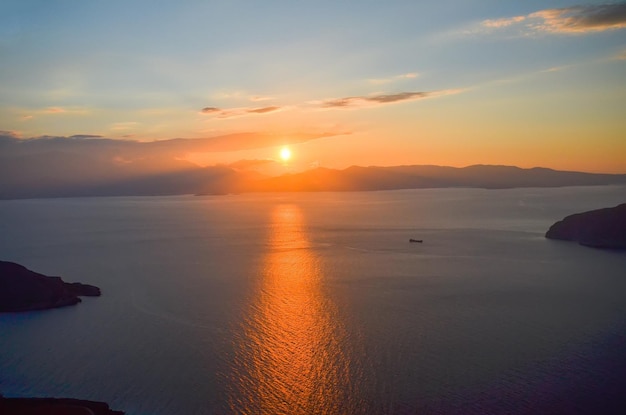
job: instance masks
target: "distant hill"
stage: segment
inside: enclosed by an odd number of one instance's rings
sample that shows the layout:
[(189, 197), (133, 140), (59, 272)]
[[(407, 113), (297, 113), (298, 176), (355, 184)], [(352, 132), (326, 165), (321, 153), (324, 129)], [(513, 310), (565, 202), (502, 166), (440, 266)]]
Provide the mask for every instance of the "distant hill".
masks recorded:
[(554, 170), (546, 168), (523, 169), (511, 166), (477, 165), (462, 168), (427, 165), (416, 165), (385, 167), (367, 167), (353, 166), (342, 170), (319, 168), (299, 173), (270, 177), (255, 172), (238, 169), (228, 166), (199, 167), (187, 162), (169, 166), (168, 170), (161, 171), (157, 168), (160, 164), (158, 159), (146, 161), (141, 166), (136, 163), (110, 165), (102, 159), (77, 160), (68, 156), (65, 160), (57, 155), (49, 158), (46, 164), (23, 159), (0, 164), (0, 199), (100, 196), (134, 196), (145, 195), (218, 194), (252, 192), (374, 191), (380, 190), (455, 187), (466, 187), (495, 189), (525, 187), (549, 187), (626, 184), (626, 174), (600, 174)]
[(599, 174), (553, 170), (546, 168), (536, 168), (526, 169), (510, 166), (478, 165), (461, 168), (425, 165), (378, 167), (365, 167), (353, 166), (343, 170), (319, 168), (296, 174), (291, 174), (259, 180), (252, 184), (252, 190), (264, 192), (305, 191), (359, 191), (421, 188), (466, 187), (495, 189), (525, 187), (551, 187), (618, 184), (626, 184), (626, 174)]

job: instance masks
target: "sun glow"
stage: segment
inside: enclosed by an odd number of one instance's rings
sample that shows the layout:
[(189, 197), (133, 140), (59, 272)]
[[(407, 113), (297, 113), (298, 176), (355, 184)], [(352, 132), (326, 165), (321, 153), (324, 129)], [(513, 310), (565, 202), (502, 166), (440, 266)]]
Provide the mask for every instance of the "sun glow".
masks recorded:
[(292, 154), (291, 150), (287, 147), (283, 147), (280, 152), (280, 156), (283, 161), (286, 162), (291, 158)]

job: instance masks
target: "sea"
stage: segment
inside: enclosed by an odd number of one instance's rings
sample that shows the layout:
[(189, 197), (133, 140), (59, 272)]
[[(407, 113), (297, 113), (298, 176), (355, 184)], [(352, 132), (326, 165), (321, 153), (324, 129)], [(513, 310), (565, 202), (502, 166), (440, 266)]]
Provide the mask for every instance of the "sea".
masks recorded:
[(33, 312), (0, 314), (0, 393), (7, 397), (67, 397), (101, 401), (130, 415), (257, 414), (554, 414), (623, 413), (626, 403), (626, 252), (583, 247), (574, 242), (548, 240), (543, 236), (551, 224), (570, 214), (626, 202), (625, 186), (504, 189), (433, 189), (332, 193), (282, 193), (199, 196), (70, 198), (0, 201), (0, 259), (20, 263), (34, 271), (101, 287), (102, 297), (86, 297), (76, 306)]

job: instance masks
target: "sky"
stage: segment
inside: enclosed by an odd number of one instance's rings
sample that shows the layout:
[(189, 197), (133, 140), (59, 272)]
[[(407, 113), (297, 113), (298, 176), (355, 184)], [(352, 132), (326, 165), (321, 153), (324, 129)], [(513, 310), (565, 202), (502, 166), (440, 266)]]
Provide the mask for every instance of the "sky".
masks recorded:
[[(3, 0), (0, 4), (0, 135), (21, 142), (42, 140), (67, 146), (81, 145), (83, 141), (123, 140), (126, 145), (163, 140), (159, 148), (171, 148), (170, 158), (206, 165), (229, 164), (253, 160), (278, 160), (281, 147), (288, 145), (293, 157), (283, 166), (286, 172), (316, 167), (343, 168), (350, 166), (421, 164), (456, 166), (497, 164), (626, 174), (626, 2), (505, 0), (373, 1), (177, 1), (65, 1)], [(137, 155), (133, 153), (110, 155), (129, 164)]]

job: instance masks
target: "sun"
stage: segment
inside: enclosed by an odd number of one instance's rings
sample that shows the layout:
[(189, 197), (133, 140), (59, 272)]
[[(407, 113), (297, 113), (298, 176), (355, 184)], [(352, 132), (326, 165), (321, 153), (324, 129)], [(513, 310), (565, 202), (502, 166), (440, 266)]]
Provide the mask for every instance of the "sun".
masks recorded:
[(286, 162), (290, 159), (292, 155), (291, 150), (287, 147), (283, 147), (280, 152), (280, 156), (283, 161)]

